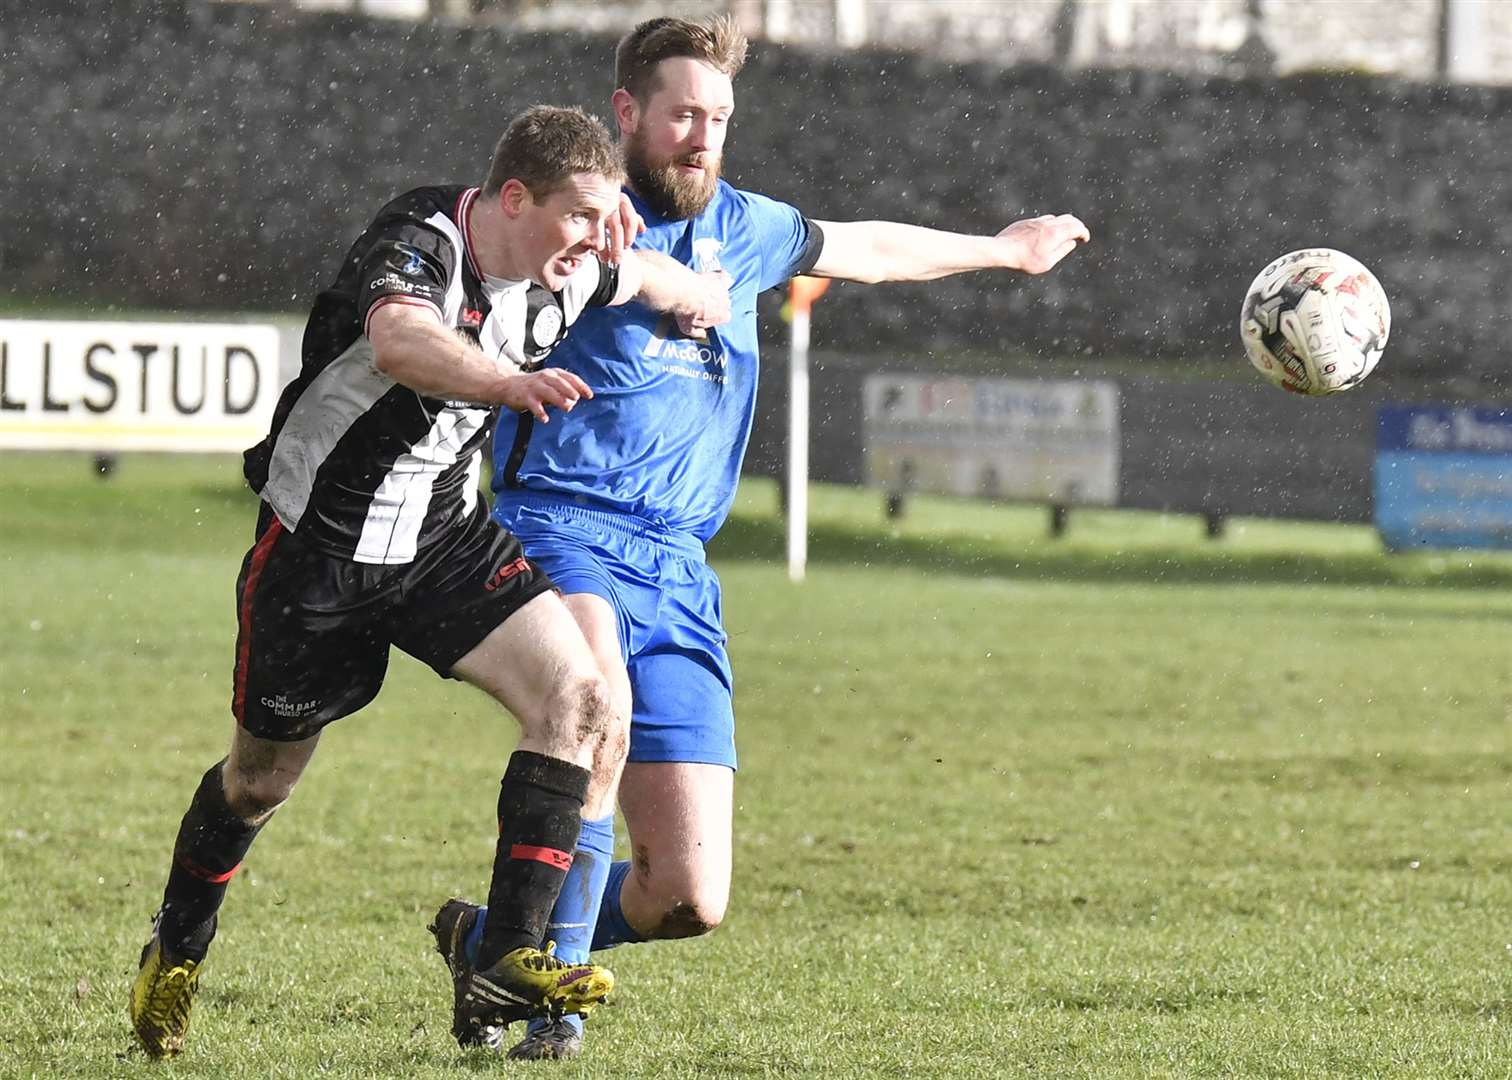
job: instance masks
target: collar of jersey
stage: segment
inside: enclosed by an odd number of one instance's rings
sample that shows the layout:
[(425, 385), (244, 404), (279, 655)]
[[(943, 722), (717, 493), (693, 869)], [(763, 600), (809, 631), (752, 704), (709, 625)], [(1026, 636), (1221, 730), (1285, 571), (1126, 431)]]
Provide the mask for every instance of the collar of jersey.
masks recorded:
[(511, 279), (501, 278), (485, 275), (478, 275), (487, 292), (495, 294), (501, 294), (509, 291), (528, 288), (531, 283), (528, 279)]
[(488, 280), (482, 273), (478, 262), (474, 254), (474, 247), (470, 222), (470, 210), (481, 190), (477, 187), (472, 187), (463, 191), (459, 197), (456, 210), (457, 225), (462, 235), (466, 257), (475, 276), (480, 281)]

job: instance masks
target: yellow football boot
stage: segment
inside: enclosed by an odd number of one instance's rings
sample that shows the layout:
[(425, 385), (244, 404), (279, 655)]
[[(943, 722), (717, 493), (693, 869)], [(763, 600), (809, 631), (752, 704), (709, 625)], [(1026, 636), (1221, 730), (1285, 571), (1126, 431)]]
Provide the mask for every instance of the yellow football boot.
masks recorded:
[(194, 996), (197, 990), (202, 962), (184, 959), (170, 964), (164, 953), (158, 936), (155, 932), (142, 952), (139, 971), (131, 990), (129, 1010), (134, 1029), (148, 1056), (157, 1059), (172, 1057), (182, 1050), (187, 1033)]

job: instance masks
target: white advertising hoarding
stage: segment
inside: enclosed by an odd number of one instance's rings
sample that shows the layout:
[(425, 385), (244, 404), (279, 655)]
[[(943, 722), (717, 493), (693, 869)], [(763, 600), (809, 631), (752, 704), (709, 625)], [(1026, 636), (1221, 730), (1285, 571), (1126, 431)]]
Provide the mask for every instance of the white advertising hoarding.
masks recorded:
[(1119, 487), (1119, 398), (1116, 384), (1105, 382), (873, 375), (865, 383), (865, 458), (868, 483), (892, 492), (929, 492), (1008, 500), (1048, 501), (1070, 505), (1115, 505)]
[(280, 332), (272, 325), (183, 323), (0, 320), (0, 447), (31, 449), (241, 451), (266, 435), (280, 388)]

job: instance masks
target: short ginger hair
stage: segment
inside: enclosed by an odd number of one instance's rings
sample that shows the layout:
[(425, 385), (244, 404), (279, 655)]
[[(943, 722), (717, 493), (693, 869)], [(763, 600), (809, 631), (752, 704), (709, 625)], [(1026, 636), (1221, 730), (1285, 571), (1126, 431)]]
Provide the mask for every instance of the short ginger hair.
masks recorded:
[(748, 50), (748, 39), (736, 19), (727, 13), (696, 22), (670, 17), (655, 18), (641, 23), (621, 39), (616, 47), (615, 84), (643, 103), (657, 90), (656, 68), (663, 60), (685, 56), (704, 63), (733, 79), (745, 64)]

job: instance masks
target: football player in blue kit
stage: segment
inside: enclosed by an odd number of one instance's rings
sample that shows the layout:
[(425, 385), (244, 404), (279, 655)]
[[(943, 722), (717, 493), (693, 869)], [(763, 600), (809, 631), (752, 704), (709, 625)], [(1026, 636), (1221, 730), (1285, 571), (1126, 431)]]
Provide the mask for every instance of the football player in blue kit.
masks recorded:
[[(574, 861), (546, 931), (561, 957), (580, 962), (592, 950), (626, 942), (702, 935), (720, 924), (729, 896), (735, 756), (731, 671), (721, 619), (719, 582), (704, 560), (704, 547), (730, 511), (753, 419), (757, 386), (757, 294), (802, 273), (861, 282), (921, 281), (977, 269), (1046, 273), (1089, 236), (1083, 223), (1069, 214), (1024, 219), (991, 236), (966, 235), (883, 221), (813, 221), (789, 204), (729, 185), (719, 178), (722, 147), (734, 104), (732, 80), (745, 61), (746, 39), (732, 18), (695, 22), (663, 17), (640, 24), (618, 45), (613, 99), (631, 195), (647, 226), (638, 247), (659, 251), (728, 284), (733, 320), (706, 332), (638, 305), (586, 312), (551, 361), (593, 385), (595, 397), (549, 428), (521, 415), (502, 416), (495, 438), (494, 515), (547, 568), (583, 631), (621, 708), (632, 708), (628, 761), (620, 778), (610, 755), (595, 770)], [(521, 1058), (571, 1057), (581, 1050), (581, 1020), (570, 1017), (533, 1022), (510, 1056)], [(448, 959), (467, 954), (485, 909), (453, 899), (436, 916), (438, 947)], [(630, 834), (631, 860), (612, 864), (615, 789)]]

